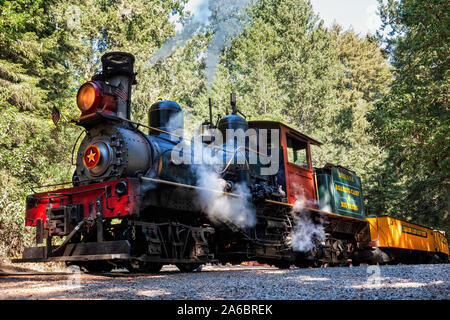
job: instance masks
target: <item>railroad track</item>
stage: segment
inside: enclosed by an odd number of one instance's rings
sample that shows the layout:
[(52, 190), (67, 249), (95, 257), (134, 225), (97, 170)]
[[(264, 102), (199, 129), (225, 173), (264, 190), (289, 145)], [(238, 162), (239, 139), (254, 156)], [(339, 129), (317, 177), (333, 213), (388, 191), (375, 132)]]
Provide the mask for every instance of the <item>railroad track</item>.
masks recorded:
[(48, 276), (67, 275), (71, 275), (74, 273), (66, 272), (20, 272), (14, 273), (4, 272), (0, 272), (0, 278), (8, 277), (12, 277), (23, 276), (23, 277), (30, 276)]
[[(182, 273), (176, 267), (172, 267), (168, 266), (166, 270), (163, 270), (157, 273), (131, 273), (127, 271), (118, 271), (98, 273), (90, 272), (82, 272), (79, 274), (86, 275), (99, 276), (115, 278), (113, 277), (146, 277), (154, 275), (166, 275)], [(0, 278), (17, 277), (44, 276), (69, 276), (74, 275), (75, 272), (40, 272), (36, 271), (24, 272), (6, 272), (0, 271)], [(194, 272), (197, 273), (221, 272), (228, 271), (240, 271), (261, 270), (265, 270), (271, 267), (259, 266), (219, 266), (221, 267), (213, 266), (205, 266), (202, 271)]]
[[(0, 272), (0, 278), (17, 277), (43, 276), (69, 276), (74, 275), (74, 272), (28, 272), (6, 273)], [(109, 277), (136, 277), (143, 276), (156, 275), (151, 273), (140, 273), (118, 272), (100, 273), (96, 273), (80, 272), (80, 274), (85, 275), (89, 275)], [(160, 272), (157, 274), (163, 274), (172, 273), (174, 272)]]

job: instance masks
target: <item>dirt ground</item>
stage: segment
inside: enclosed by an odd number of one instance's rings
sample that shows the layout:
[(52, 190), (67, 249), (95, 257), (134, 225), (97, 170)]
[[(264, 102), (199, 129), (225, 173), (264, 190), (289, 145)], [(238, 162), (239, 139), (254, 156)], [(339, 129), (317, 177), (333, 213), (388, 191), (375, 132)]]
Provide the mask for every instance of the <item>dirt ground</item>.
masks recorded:
[(124, 269), (105, 274), (85, 274), (74, 268), (67, 269), (57, 265), (40, 269), (45, 275), (29, 275), (21, 273), (27, 270), (8, 266), (0, 266), (0, 273), (8, 271), (9, 275), (0, 275), (0, 300), (28, 299), (49, 300), (57, 299), (72, 300), (98, 299), (103, 300), (180, 300), (184, 299), (193, 300), (249, 299), (264, 300), (397, 300), (450, 300), (450, 264), (445, 264), (429, 265), (365, 266), (309, 269), (293, 268), (286, 270), (265, 266), (222, 266), (206, 265), (201, 272), (182, 273), (173, 265), (164, 266), (158, 274), (129, 274)]

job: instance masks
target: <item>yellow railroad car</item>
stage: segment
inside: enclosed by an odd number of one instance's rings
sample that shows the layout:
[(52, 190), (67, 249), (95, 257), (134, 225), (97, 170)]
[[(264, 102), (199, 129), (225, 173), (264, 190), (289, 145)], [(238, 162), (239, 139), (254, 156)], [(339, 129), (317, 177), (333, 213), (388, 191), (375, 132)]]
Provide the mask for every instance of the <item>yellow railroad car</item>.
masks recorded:
[(390, 260), (390, 262), (428, 262), (438, 260), (443, 261), (447, 261), (449, 252), (447, 238), (441, 233), (429, 228), (388, 216), (380, 216), (376, 217), (367, 217), (370, 227), (370, 234), (373, 245), (381, 250), (384, 255), (383, 262), (388, 262), (385, 260)]
[(449, 254), (448, 240), (447, 239), (442, 233), (438, 231), (434, 231), (434, 239), (436, 247), (438, 248), (438, 252), (440, 253), (448, 256)]

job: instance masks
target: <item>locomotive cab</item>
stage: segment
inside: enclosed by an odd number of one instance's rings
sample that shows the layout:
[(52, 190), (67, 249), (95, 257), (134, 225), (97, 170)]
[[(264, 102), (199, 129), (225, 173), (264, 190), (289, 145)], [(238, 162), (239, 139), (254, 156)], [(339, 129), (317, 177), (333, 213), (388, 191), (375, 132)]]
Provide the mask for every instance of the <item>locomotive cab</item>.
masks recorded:
[(274, 153), (278, 144), (279, 148), (279, 168), (276, 177), (278, 182), (286, 193), (288, 203), (293, 204), (298, 200), (305, 201), (308, 207), (315, 207), (315, 200), (317, 200), (314, 181), (314, 175), (310, 149), (312, 145), (317, 146), (321, 146), (320, 142), (301, 133), (279, 122), (269, 121), (249, 121), (249, 127), (257, 130), (264, 129), (278, 132), (278, 141), (270, 141), (271, 149)]

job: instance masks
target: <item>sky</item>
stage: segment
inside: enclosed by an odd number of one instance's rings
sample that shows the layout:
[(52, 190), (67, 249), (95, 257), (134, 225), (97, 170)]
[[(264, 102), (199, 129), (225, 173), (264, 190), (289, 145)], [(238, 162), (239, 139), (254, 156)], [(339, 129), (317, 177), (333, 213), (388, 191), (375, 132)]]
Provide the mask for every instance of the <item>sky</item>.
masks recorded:
[[(208, 84), (212, 85), (217, 65), (220, 61), (219, 57), (223, 48), (229, 46), (232, 38), (238, 36), (242, 30), (242, 21), (249, 19), (245, 8), (253, 0), (189, 0), (186, 5), (185, 10), (191, 13), (191, 19), (183, 26), (179, 20), (180, 15), (176, 14), (170, 17), (170, 21), (175, 24), (176, 35), (166, 41), (164, 45), (149, 59), (149, 64), (153, 64), (168, 57), (180, 46), (185, 46), (188, 41), (203, 28), (208, 26), (213, 28), (213, 36), (207, 49), (206, 58), (206, 67)], [(310, 0), (314, 10), (324, 21), (326, 27), (330, 27), (335, 23), (341, 25), (344, 30), (351, 29), (362, 37), (369, 33), (374, 34), (382, 23), (377, 15), (378, 0)], [(219, 14), (214, 17), (214, 24), (211, 20), (211, 12), (208, 7), (215, 8), (217, 4), (220, 9)]]
[(368, 33), (375, 33), (381, 24), (380, 18), (376, 15), (378, 2), (377, 0), (310, 0), (316, 13), (323, 19), (326, 26), (329, 27), (335, 22), (343, 26), (345, 30), (352, 27), (354, 31), (364, 37)]
[[(310, 0), (316, 13), (324, 20), (326, 26), (329, 27), (335, 22), (343, 26), (345, 30), (352, 27), (355, 32), (360, 33), (361, 36), (365, 36), (368, 33), (375, 33), (381, 24), (380, 18), (376, 15), (378, 2), (377, 0)], [(210, 12), (208, 9), (208, 0), (189, 0), (186, 6), (186, 10), (194, 13), (194, 17), (201, 17), (203, 18), (209, 16)], [(181, 23), (176, 26), (176, 31), (180, 31), (182, 28)], [(175, 19), (179, 17), (174, 17)]]

